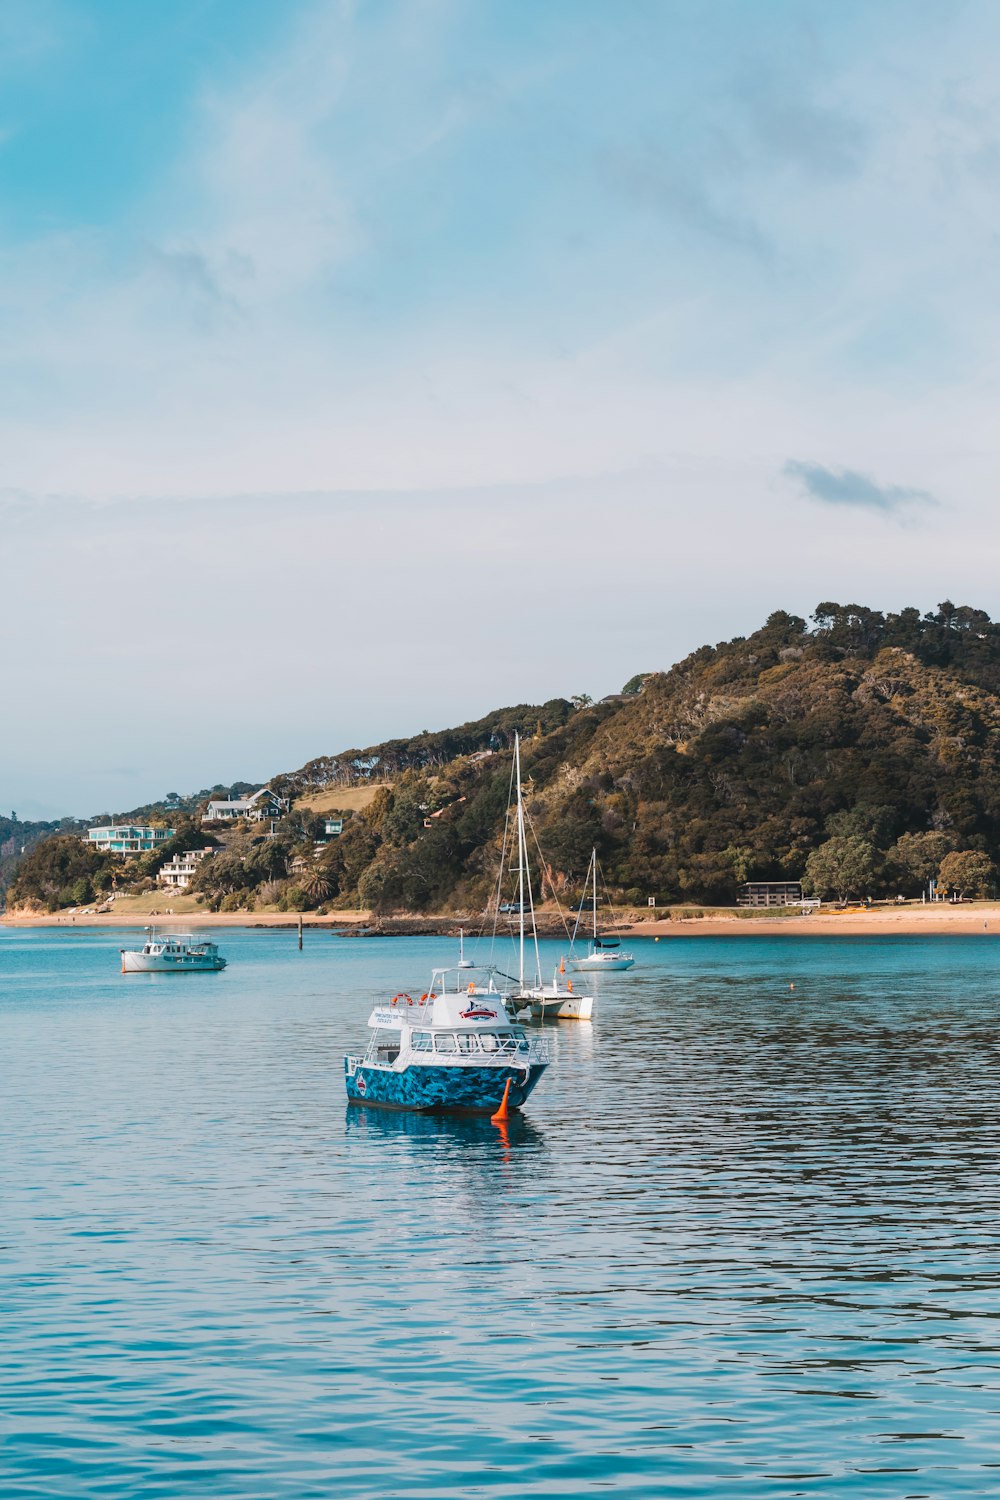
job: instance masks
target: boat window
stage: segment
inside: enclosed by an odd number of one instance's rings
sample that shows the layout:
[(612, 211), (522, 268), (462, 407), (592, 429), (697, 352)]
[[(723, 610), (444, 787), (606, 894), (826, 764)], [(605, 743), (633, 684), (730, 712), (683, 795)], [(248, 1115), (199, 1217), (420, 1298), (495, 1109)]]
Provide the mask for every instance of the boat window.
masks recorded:
[(479, 1051), (476, 1036), (471, 1034), (459, 1034), (457, 1038), (459, 1051), (467, 1053)]
[(457, 1051), (456, 1038), (453, 1034), (440, 1034), (434, 1037), (434, 1045), (435, 1051), (446, 1053), (453, 1053)]
[(414, 1031), (411, 1036), (411, 1050), (425, 1052), (432, 1050), (431, 1037), (430, 1032), (424, 1032)]
[(479, 1033), (478, 1040), (483, 1051), (492, 1052), (497, 1050), (498, 1043), (498, 1039), (495, 1034), (485, 1033)]

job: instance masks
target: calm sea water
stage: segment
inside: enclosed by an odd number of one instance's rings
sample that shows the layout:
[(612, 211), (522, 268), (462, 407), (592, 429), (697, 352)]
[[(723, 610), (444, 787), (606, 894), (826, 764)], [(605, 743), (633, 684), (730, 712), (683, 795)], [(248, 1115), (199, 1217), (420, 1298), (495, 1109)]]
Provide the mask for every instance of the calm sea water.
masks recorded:
[(363, 1039), (370, 991), (425, 988), (431, 965), (454, 958), (447, 940), (360, 940), (308, 932), (300, 955), (293, 934), (232, 932), (219, 939), (231, 962), (223, 975), (119, 977), (120, 933), (0, 932), (0, 1339), (0, 1494), (13, 1497), (354, 1497), (547, 1496), (947, 1497), (1000, 1494), (999, 947), (993, 938), (677, 940), (635, 944), (641, 968), (602, 979), (595, 1025), (548, 1027), (554, 1065), (513, 1126), (346, 1110), (341, 1055)]

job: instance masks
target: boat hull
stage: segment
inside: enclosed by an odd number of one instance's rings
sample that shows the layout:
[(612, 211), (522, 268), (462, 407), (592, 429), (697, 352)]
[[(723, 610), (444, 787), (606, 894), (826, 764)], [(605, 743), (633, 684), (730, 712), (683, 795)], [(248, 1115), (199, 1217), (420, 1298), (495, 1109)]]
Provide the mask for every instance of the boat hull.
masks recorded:
[(589, 995), (560, 994), (554, 995), (532, 996), (529, 1001), (531, 1013), (535, 1019), (548, 1020), (562, 1020), (591, 1021), (593, 1014), (593, 997)]
[(587, 957), (589, 958), (569, 959), (568, 966), (575, 972), (623, 972), (634, 966), (635, 960), (631, 957), (625, 957), (606, 959)]
[(428, 1112), (456, 1112), (487, 1115), (496, 1112), (502, 1103), (506, 1084), (510, 1082), (508, 1105), (512, 1110), (520, 1108), (534, 1088), (546, 1067), (545, 1063), (516, 1066), (443, 1066), (412, 1064), (401, 1070), (367, 1064), (359, 1058), (347, 1057), (345, 1061), (345, 1082), (349, 1103)]
[(138, 952), (122, 951), (122, 974), (151, 972), (165, 973), (218, 972), (225, 968), (226, 960), (220, 956), (211, 957), (188, 955), (167, 956), (159, 955), (149, 955)]

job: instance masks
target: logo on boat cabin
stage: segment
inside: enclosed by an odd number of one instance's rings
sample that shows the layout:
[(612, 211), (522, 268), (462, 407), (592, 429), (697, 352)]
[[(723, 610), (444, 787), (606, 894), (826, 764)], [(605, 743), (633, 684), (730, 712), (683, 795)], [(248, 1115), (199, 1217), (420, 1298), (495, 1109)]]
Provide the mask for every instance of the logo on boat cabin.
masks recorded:
[(496, 1011), (476, 1002), (471, 1002), (468, 1008), (459, 1013), (461, 1020), (495, 1020), (497, 1015)]

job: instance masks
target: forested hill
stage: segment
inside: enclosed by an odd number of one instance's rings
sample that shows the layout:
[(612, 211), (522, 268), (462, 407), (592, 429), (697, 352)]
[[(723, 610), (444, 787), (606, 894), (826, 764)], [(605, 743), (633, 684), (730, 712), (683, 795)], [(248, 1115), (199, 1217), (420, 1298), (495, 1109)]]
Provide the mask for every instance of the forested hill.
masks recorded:
[(12, 810), (10, 816), (0, 815), (0, 909), (2, 909), (4, 892), (12, 879), (25, 851), (30, 849), (41, 840), (58, 830), (62, 825), (55, 822), (36, 822), (20, 820)]
[[(493, 875), (509, 780), (509, 752), (515, 729), (525, 737), (523, 761), (532, 814), (556, 888), (578, 883), (596, 843), (609, 882), (629, 899), (732, 901), (742, 880), (800, 877), (813, 850), (854, 859), (855, 877), (847, 882), (873, 892), (917, 889), (951, 851), (977, 851), (993, 862), (1000, 854), (1000, 628), (983, 611), (946, 602), (927, 615), (914, 608), (887, 615), (858, 605), (820, 604), (810, 622), (778, 611), (753, 635), (700, 649), (670, 670), (634, 679), (623, 696), (593, 706), (565, 701), (501, 711), (474, 724), (317, 760), (283, 780), (296, 795), (373, 779), (391, 782), (365, 815), (355, 818), (325, 859), (331, 896), (379, 907), (432, 908), (449, 904), (476, 905)], [(816, 857), (812, 871), (822, 887), (823, 859)]]
[[(504, 709), (455, 729), (324, 756), (270, 782), (293, 799), (293, 810), (270, 843), (253, 834), (228, 836), (225, 848), (201, 867), (195, 884), (207, 904), (237, 911), (267, 902), (293, 908), (351, 906), (408, 910), (483, 909), (499, 868), (514, 733), (520, 732), (529, 810), (545, 856), (548, 887), (563, 895), (578, 888), (595, 844), (611, 889), (627, 901), (730, 903), (744, 880), (805, 877), (820, 894), (917, 894), (928, 877), (942, 878), (955, 889), (992, 892), (1000, 841), (1000, 628), (983, 611), (946, 603), (926, 615), (913, 608), (887, 615), (856, 605), (820, 604), (810, 622), (780, 611), (749, 637), (702, 648), (666, 672), (638, 675), (615, 697), (596, 704), (581, 698)], [(55, 883), (26, 866), (19, 879), (24, 899), (55, 899)], [(344, 831), (316, 853), (323, 812), (344, 811)]]

